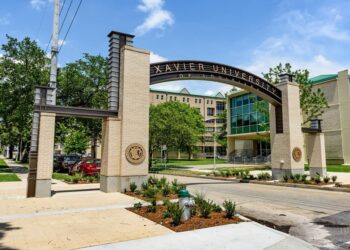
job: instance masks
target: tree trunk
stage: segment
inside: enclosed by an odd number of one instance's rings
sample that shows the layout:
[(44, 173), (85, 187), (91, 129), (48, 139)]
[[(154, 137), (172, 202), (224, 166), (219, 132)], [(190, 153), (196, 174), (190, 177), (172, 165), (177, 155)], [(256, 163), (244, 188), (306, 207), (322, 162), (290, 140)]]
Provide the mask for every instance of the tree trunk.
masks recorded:
[(96, 158), (97, 154), (97, 138), (95, 136), (92, 138), (91, 149), (91, 156), (94, 158)]
[(181, 159), (181, 152), (180, 149), (177, 153), (177, 159)]
[(10, 145), (9, 148), (9, 157), (8, 158), (12, 160), (13, 159), (13, 155), (14, 145)]

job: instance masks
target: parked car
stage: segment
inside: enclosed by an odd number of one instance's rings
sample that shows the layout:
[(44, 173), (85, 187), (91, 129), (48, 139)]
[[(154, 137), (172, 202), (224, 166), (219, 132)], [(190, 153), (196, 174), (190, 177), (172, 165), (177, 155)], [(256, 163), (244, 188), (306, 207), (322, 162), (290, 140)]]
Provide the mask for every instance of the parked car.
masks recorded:
[(83, 158), (81, 161), (70, 167), (70, 169), (69, 173), (73, 175), (73, 174), (78, 173), (82, 173), (83, 176), (90, 175), (100, 174), (101, 165), (101, 161), (100, 159), (90, 158)]
[(61, 170), (64, 172), (69, 172), (70, 168), (77, 163), (82, 159), (81, 155), (77, 154), (71, 154), (67, 155), (64, 155)]
[(57, 172), (62, 172), (63, 170), (63, 166), (62, 166), (64, 158), (64, 155), (56, 154), (54, 156), (54, 171)]

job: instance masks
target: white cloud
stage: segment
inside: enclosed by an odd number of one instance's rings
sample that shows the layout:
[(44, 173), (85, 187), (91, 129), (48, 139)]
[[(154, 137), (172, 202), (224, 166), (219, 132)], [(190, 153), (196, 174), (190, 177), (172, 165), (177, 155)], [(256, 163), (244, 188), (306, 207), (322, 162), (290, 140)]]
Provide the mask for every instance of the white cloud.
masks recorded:
[(159, 29), (164, 30), (167, 26), (171, 26), (174, 22), (173, 16), (171, 12), (167, 10), (163, 9), (164, 1), (165, 0), (142, 0), (141, 4), (136, 7), (141, 11), (147, 13), (148, 13), (148, 15), (144, 21), (143, 23), (136, 27), (135, 32), (139, 36), (144, 34), (154, 29)]
[(151, 51), (150, 54), (150, 63), (155, 63), (165, 61), (169, 60), (168, 59), (155, 53)]
[(31, 0), (30, 3), (32, 7), (33, 8), (37, 10), (40, 10), (44, 5), (45, 7), (45, 5), (47, 1), (45, 0)]
[(0, 25), (6, 25), (10, 24), (9, 17), (11, 15), (8, 14), (2, 17), (0, 17)]
[(326, 15), (311, 15), (307, 12), (293, 11), (283, 14), (281, 18), (276, 19), (275, 26), (279, 26), (283, 29), (279, 35), (268, 37), (260, 43), (260, 45), (253, 51), (252, 60), (248, 65), (242, 65), (242, 67), (259, 75), (263, 72), (267, 72), (270, 67), (274, 67), (279, 63), (291, 63), (294, 69), (308, 69), (311, 76), (330, 73), (335, 73), (346, 68), (350, 68), (350, 62), (343, 63), (337, 62), (333, 53), (342, 43), (347, 44), (350, 39), (350, 34), (346, 29), (342, 29), (341, 21), (342, 17), (337, 9), (333, 9)]

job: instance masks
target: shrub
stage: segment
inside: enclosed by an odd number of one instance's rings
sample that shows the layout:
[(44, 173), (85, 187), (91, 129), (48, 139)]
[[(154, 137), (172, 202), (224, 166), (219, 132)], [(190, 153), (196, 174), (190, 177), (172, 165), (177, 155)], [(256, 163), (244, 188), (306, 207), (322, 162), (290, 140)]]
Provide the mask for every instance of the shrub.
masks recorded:
[(213, 202), (209, 200), (204, 200), (204, 201), (199, 204), (198, 203), (198, 208), (200, 213), (202, 217), (207, 218), (209, 218), (210, 213), (213, 211)]
[(170, 212), (168, 209), (163, 212), (162, 217), (163, 219), (168, 218), (172, 217), (171, 216)]
[(289, 179), (293, 181), (294, 183), (295, 177), (292, 173), (289, 177)]
[(259, 173), (257, 176), (258, 179), (261, 180), (267, 180), (271, 179), (271, 175), (270, 174), (266, 172), (261, 172), (263, 173)]
[(131, 182), (129, 188), (130, 186), (130, 191), (132, 192), (136, 192), (135, 191), (137, 188), (137, 186), (135, 182)]
[(143, 191), (148, 189), (149, 185), (148, 182), (144, 182), (141, 184), (141, 188)]
[(162, 202), (164, 206), (170, 206), (168, 205), (172, 203), (168, 200), (166, 199), (165, 198)]
[(214, 203), (212, 205), (212, 211), (214, 212), (221, 213), (222, 211), (221, 205), (220, 207), (218, 204)]
[(170, 216), (172, 219), (172, 224), (175, 226), (179, 225), (181, 222), (181, 218), (183, 211), (183, 209), (179, 207), (180, 206), (176, 203), (170, 203), (172, 204), (168, 207), (170, 215)]
[(147, 181), (149, 185), (156, 185), (158, 182), (158, 178), (157, 178), (154, 176), (149, 176), (148, 180)]
[(147, 212), (150, 212), (155, 213), (156, 211), (156, 204), (157, 206), (156, 201), (157, 200), (153, 199), (152, 198), (151, 205), (148, 205), (147, 208)]
[(213, 171), (213, 175), (216, 177), (220, 176), (220, 172), (216, 171)]
[(284, 182), (288, 182), (289, 178), (289, 176), (288, 175), (284, 175), (283, 178)]
[(72, 178), (71, 177), (67, 177), (63, 180), (67, 182), (72, 182)]
[(158, 190), (154, 187), (148, 187), (148, 189), (144, 190), (143, 195), (143, 196), (151, 199), (155, 198), (156, 195)]
[(342, 183), (338, 182), (335, 182), (335, 187), (342, 187)]
[(306, 173), (305, 175), (304, 173), (301, 177), (302, 182), (304, 182), (305, 184), (307, 177)]
[(323, 179), (324, 183), (326, 183), (326, 184), (330, 181), (330, 177), (329, 176), (325, 176)]
[(314, 178), (315, 183), (317, 184), (321, 183), (321, 178), (319, 174), (317, 174)]
[(301, 178), (301, 175), (299, 174), (295, 174), (294, 177), (295, 182), (300, 182)]
[(167, 183), (165, 183), (164, 186), (163, 186), (161, 191), (163, 196), (168, 196), (170, 194), (171, 190), (170, 185)]
[(77, 184), (82, 178), (81, 175), (77, 174), (75, 174), (72, 178), (73, 183)]
[(331, 178), (333, 183), (335, 183), (337, 179), (337, 176), (332, 176)]
[(233, 202), (229, 200), (225, 200), (223, 204), (223, 206), (225, 210), (225, 217), (231, 219), (235, 214), (235, 203), (233, 203)]
[(87, 178), (90, 183), (93, 183), (95, 180), (95, 176), (91, 175), (92, 176), (88, 176), (88, 178)]
[(194, 201), (197, 206), (197, 207), (201, 205), (205, 200), (205, 194), (200, 192), (195, 192), (193, 196)]
[(142, 203), (140, 202), (136, 203), (132, 206), (136, 209), (141, 209), (142, 205)]
[(164, 177), (162, 177), (158, 182), (158, 184), (159, 182), (162, 187), (167, 184), (167, 179)]

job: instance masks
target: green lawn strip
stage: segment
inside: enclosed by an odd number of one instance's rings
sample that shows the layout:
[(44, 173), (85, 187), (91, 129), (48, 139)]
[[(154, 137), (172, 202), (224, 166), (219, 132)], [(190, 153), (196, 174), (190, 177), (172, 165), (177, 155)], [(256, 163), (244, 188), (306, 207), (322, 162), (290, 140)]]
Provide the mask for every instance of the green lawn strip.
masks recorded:
[[(179, 159), (169, 159), (166, 165), (169, 166), (181, 166), (200, 165), (207, 165), (214, 164), (214, 160), (212, 159), (195, 159), (191, 160)], [(215, 164), (219, 164), (226, 163), (226, 160), (222, 159), (217, 159)], [(164, 163), (161, 163), (160, 160), (155, 160), (158, 162), (154, 165), (159, 166), (164, 166)]]
[[(338, 165), (328, 165), (327, 167), (327, 171), (330, 172), (348, 172), (346, 173), (350, 172), (350, 166)], [(309, 171), (309, 168), (307, 164), (305, 164), (305, 171)]]
[[(268, 166), (248, 166), (230, 167), (219, 167), (215, 169), (215, 171), (244, 171), (249, 170), (247, 171), (262, 170), (271, 170), (271, 167), (267, 165)], [(209, 168), (206, 170), (212, 170), (214, 171), (214, 168)]]
[(169, 169), (163, 169), (165, 170), (160, 170), (159, 173), (164, 173), (164, 174), (168, 173), (173, 174), (190, 175), (204, 175), (208, 174), (205, 172), (193, 171), (189, 170), (185, 170)]
[(7, 166), (6, 162), (2, 159), (0, 159), (0, 173), (12, 173), (11, 169)]
[(5, 173), (7, 174), (0, 174), (0, 182), (7, 182), (20, 181), (20, 180), (16, 174), (12, 174), (14, 173), (9, 174)]
[(66, 179), (72, 177), (66, 173), (53, 173), (52, 176), (53, 179), (60, 180), (64, 181)]

